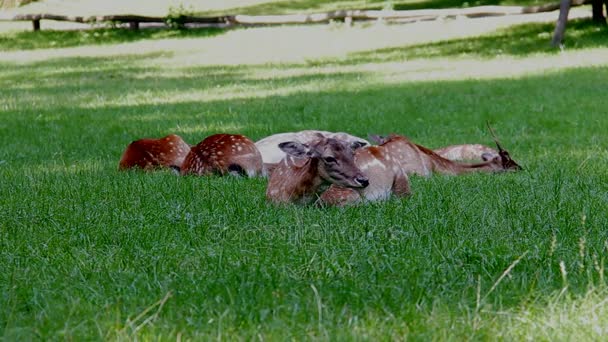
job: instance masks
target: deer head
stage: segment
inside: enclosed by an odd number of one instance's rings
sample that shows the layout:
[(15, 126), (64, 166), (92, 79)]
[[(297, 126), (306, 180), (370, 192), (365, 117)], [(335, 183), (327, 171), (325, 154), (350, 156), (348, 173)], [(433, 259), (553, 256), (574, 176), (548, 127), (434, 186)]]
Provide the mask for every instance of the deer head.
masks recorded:
[(354, 162), (354, 151), (358, 148), (364, 146), (361, 142), (355, 142), (350, 144), (331, 138), (327, 139), (323, 138), (310, 146), (296, 142), (286, 142), (279, 144), (279, 148), (287, 154), (299, 158), (307, 158), (316, 161), (318, 175), (326, 182), (353, 188), (365, 188), (369, 183), (368, 179), (363, 175)]
[(345, 187), (362, 189), (369, 185), (369, 180), (356, 166), (354, 160), (354, 150), (361, 145), (359, 143), (351, 144), (331, 138), (321, 137), (309, 145), (292, 141), (280, 143), (278, 147), (288, 155), (275, 167), (270, 176), (266, 195), (269, 200), (276, 203), (297, 202), (308, 202), (315, 199), (316, 194), (324, 185), (335, 184)]
[(514, 170), (512, 171), (520, 170), (524, 169), (513, 160), (511, 158), (509, 154), (506, 150), (502, 148), (496, 135), (494, 131), (490, 125), (488, 121), (486, 121), (487, 127), (490, 132), (497, 147), (499, 152), (499, 156), (502, 167), (505, 170)]

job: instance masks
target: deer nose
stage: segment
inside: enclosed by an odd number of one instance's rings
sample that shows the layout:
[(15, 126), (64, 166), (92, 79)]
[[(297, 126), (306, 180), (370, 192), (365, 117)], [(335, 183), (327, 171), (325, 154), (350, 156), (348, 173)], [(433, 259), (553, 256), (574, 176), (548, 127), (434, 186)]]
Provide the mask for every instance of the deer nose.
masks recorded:
[(364, 188), (368, 186), (369, 184), (369, 180), (367, 178), (363, 177), (358, 177), (354, 180), (358, 183)]

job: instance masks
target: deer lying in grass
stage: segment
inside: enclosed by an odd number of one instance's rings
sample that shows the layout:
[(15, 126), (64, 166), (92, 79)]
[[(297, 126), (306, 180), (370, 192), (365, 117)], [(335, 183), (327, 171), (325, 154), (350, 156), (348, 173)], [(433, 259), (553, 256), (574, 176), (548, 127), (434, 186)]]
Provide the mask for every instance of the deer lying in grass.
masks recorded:
[[(275, 134), (262, 139), (256, 142), (256, 146), (260, 151), (266, 169), (272, 170), (287, 154), (278, 147), (280, 143), (292, 141), (304, 144), (310, 144), (319, 139), (320, 134), (327, 138), (332, 138), (350, 143), (357, 143), (363, 146), (369, 146), (370, 144), (367, 140), (342, 132), (336, 133), (324, 131), (304, 130), (305, 131), (283, 133)], [(441, 148), (434, 150), (437, 154), (447, 159), (456, 160), (481, 160), (484, 154), (487, 160), (499, 155), (498, 152), (491, 148), (483, 145), (475, 144), (464, 144), (462, 145), (454, 145)]]
[(368, 179), (357, 167), (354, 162), (354, 150), (360, 147), (359, 143), (350, 144), (333, 138), (326, 138), (320, 135), (317, 140), (309, 146), (298, 142), (282, 142), (278, 147), (288, 155), (275, 167), (270, 176), (266, 193), (268, 200), (274, 203), (307, 203), (316, 199), (318, 192), (330, 184), (335, 184), (347, 188), (365, 188), (369, 183)]
[(364, 139), (341, 132), (336, 133), (327, 131), (307, 130), (296, 132), (291, 132), (275, 134), (262, 139), (255, 143), (261, 154), (264, 164), (277, 164), (286, 156), (285, 152), (279, 148), (279, 144), (285, 142), (297, 142), (303, 144), (311, 144), (318, 140), (320, 136), (327, 138), (331, 138), (343, 141), (350, 144), (355, 143), (362, 146), (367, 146), (371, 144)]
[(131, 142), (124, 152), (119, 163), (119, 168), (121, 170), (138, 167), (145, 170), (149, 170), (161, 167), (181, 167), (185, 158), (190, 151), (190, 146), (178, 135), (172, 134), (159, 139), (142, 139)]
[(332, 186), (319, 198), (321, 203), (331, 205), (343, 205), (357, 202), (363, 199), (368, 200), (379, 200), (388, 198), (392, 193), (401, 196), (409, 194), (409, 184), (407, 175), (411, 173), (429, 177), (433, 172), (455, 175), (474, 172), (498, 172), (512, 170), (521, 170), (520, 166), (512, 160), (507, 152), (496, 142), (500, 154), (484, 162), (472, 164), (460, 163), (444, 158), (427, 148), (413, 143), (403, 136), (394, 135), (386, 139), (378, 146), (367, 147), (357, 151), (355, 155), (355, 163), (369, 180), (369, 187), (358, 192), (349, 189)]
[(192, 148), (190, 152), (186, 157), (180, 171), (182, 175), (192, 174), (197, 175), (209, 175), (214, 173), (222, 175), (230, 174), (237, 175), (246, 175), (250, 177), (258, 176), (263, 174), (263, 165), (261, 156), (253, 141), (243, 135), (225, 134), (217, 134), (208, 137)]

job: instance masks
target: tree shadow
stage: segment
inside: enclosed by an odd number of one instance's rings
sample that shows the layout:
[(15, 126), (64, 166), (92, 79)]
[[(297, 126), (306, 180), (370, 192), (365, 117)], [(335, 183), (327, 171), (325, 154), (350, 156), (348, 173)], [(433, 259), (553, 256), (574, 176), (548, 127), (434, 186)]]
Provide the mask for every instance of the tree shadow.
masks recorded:
[[(191, 143), (196, 143), (207, 135), (224, 131), (246, 134), (255, 140), (277, 132), (310, 129), (345, 131), (364, 137), (369, 133), (402, 133), (430, 147), (467, 142), (491, 143), (491, 139), (471, 141), (471, 134), (484, 137), (484, 121), (500, 122), (505, 135), (513, 146), (524, 145), (534, 151), (559, 143), (563, 136), (548, 131), (562, 132), (575, 122), (593, 123), (584, 125), (587, 134), (598, 135), (597, 128), (602, 127), (592, 91), (582, 91), (599, 85), (598, 78), (606, 73), (600, 68), (584, 68), (541, 76), (531, 76), (518, 80), (505, 79), (410, 82), (395, 84), (366, 83), (373, 76), (372, 72), (313, 73), (270, 79), (251, 77), (246, 66), (189, 68), (186, 75), (163, 74), (163, 70), (138, 67), (142, 59), (155, 56), (124, 56), (120, 58), (67, 58), (18, 66), (39, 75), (39, 70), (66, 69), (55, 75), (33, 76), (25, 82), (18, 77), (26, 72), (3, 77), (4, 119), (0, 126), (6, 144), (17, 150), (40, 151), (52, 157), (52, 149), (70, 153), (74, 159), (79, 159), (77, 153), (86, 153), (86, 157), (119, 153), (128, 142), (138, 138), (159, 136), (170, 133), (178, 133)], [(563, 101), (546, 102), (547, 95), (561, 91), (559, 85), (566, 80), (577, 86), (580, 103), (575, 111), (562, 112)], [(9, 138), (20, 133), (31, 137), (31, 141), (16, 141)], [(436, 131), (451, 131), (449, 138), (441, 139)], [(115, 141), (111, 146), (95, 143), (101, 135), (103, 141)], [(77, 147), (84, 140), (92, 147), (86, 151)], [(547, 110), (561, 114), (548, 118), (541, 113)], [(286, 69), (307, 66), (297, 64), (279, 66)], [(30, 136), (33, 127), (44, 134)], [(531, 134), (530, 130), (545, 132), (546, 136)], [(479, 99), (488, 97), (494, 98), (490, 103)], [(515, 96), (519, 105), (512, 106)]]

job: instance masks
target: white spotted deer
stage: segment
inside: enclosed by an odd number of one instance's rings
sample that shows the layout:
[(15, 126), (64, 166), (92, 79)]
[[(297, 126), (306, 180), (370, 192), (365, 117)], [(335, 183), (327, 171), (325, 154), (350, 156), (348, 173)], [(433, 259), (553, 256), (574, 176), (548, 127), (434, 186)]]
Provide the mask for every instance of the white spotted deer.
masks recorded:
[(278, 147), (288, 155), (273, 169), (270, 176), (266, 193), (267, 199), (275, 204), (286, 203), (308, 203), (317, 199), (319, 193), (332, 183), (347, 188), (364, 189), (369, 183), (368, 178), (358, 169), (354, 162), (354, 151), (361, 145), (357, 143), (351, 144), (336, 139), (319, 136), (317, 141), (309, 145), (296, 142), (282, 142)]
[[(453, 175), (475, 172), (498, 172), (522, 169), (519, 165), (511, 159), (508, 153), (496, 142), (499, 151), (499, 155), (480, 163), (461, 163), (444, 158), (440, 156), (432, 150), (413, 143), (403, 136), (393, 135), (378, 146), (366, 147), (356, 152), (355, 163), (369, 179), (369, 187), (357, 193), (349, 189), (339, 188), (335, 186), (330, 187), (321, 197), (321, 202), (330, 205), (342, 205), (354, 203), (363, 199), (368, 200), (379, 200), (389, 198), (392, 192), (397, 195), (407, 195), (409, 191), (409, 184), (407, 180), (407, 175), (414, 174), (429, 176), (434, 172)], [(392, 184), (389, 179), (399, 179), (399, 184), (394, 180)]]
[(261, 156), (253, 141), (245, 136), (232, 134), (216, 134), (206, 138), (191, 149), (190, 153), (186, 157), (180, 171), (182, 175), (194, 174), (195, 175), (206, 175), (215, 174), (224, 175), (228, 174), (239, 175), (245, 175), (251, 177), (259, 176), (263, 174), (263, 165)]
[(162, 167), (181, 167), (185, 158), (190, 151), (190, 147), (179, 135), (172, 134), (159, 139), (142, 139), (131, 142), (124, 152), (119, 163), (119, 169), (123, 170), (131, 168), (140, 168), (146, 170), (150, 170)]

